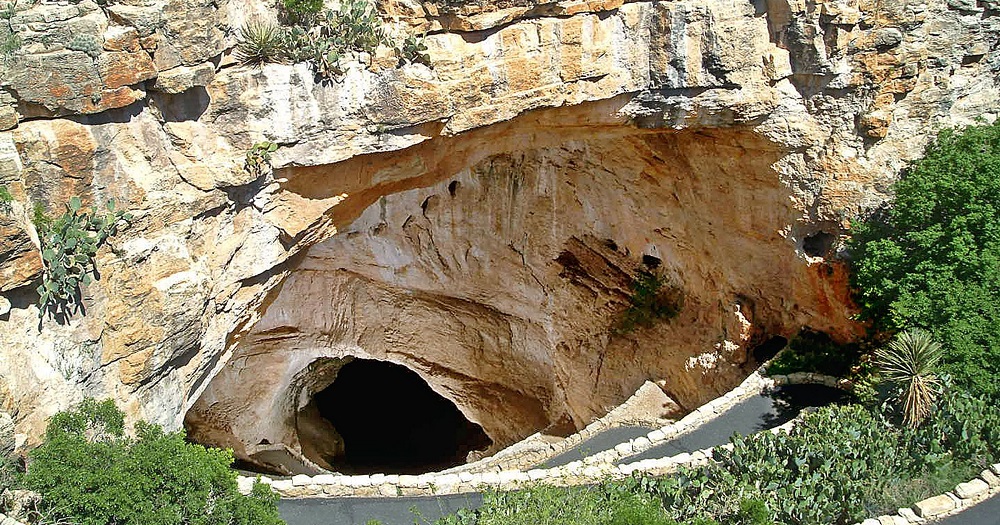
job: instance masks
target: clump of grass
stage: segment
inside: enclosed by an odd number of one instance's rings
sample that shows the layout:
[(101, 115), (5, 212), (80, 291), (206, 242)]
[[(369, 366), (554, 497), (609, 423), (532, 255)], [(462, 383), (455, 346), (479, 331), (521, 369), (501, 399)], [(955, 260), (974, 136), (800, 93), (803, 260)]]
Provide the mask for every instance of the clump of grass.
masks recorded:
[(259, 68), (268, 63), (281, 63), (285, 61), (286, 55), (286, 33), (281, 27), (274, 23), (265, 21), (254, 20), (246, 23), (238, 32), (238, 41), (235, 53), (235, 57), (241, 64)]

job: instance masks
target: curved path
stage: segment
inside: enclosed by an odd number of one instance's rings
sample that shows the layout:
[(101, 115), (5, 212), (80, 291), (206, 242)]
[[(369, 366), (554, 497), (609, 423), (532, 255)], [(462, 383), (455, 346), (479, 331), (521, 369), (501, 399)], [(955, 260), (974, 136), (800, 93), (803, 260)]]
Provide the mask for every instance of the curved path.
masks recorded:
[(1000, 493), (967, 509), (959, 513), (939, 521), (933, 523), (933, 525), (1000, 525)]
[[(482, 495), (473, 493), (453, 495), (385, 498), (319, 498), (285, 499), (279, 501), (279, 511), (289, 525), (365, 525), (370, 520), (378, 520), (383, 525), (395, 525), (430, 524), (439, 518), (463, 508), (475, 508), (482, 504)], [(779, 425), (792, 419), (806, 406), (819, 406), (838, 400), (842, 394), (828, 387), (809, 385), (789, 385), (776, 388), (771, 394), (753, 396), (740, 402), (711, 421), (694, 430), (626, 460), (630, 462), (651, 457), (669, 456), (682, 452), (691, 452), (726, 443), (733, 433), (749, 434)], [(629, 439), (643, 435), (651, 429), (640, 427), (622, 427), (604, 431), (545, 463), (551, 466), (558, 466), (607, 449)]]

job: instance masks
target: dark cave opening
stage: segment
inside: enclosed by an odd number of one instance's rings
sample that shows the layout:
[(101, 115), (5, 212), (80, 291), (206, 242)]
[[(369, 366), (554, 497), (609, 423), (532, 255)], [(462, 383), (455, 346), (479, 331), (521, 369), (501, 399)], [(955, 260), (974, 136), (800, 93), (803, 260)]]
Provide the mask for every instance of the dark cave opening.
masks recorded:
[(824, 231), (820, 231), (811, 235), (807, 236), (803, 239), (803, 251), (808, 255), (812, 257), (823, 257), (827, 256), (833, 247), (834, 243), (837, 239), (836, 235)]
[(479, 425), (468, 420), (453, 403), (435, 392), (419, 375), (403, 366), (383, 361), (356, 359), (344, 365), (331, 385), (314, 396), (313, 403), (321, 416), (333, 425), (343, 441), (343, 450), (328, 462), (338, 471), (350, 474), (384, 473), (389, 474), (411, 474), (435, 471), (465, 463), (468, 453), (489, 447), (492, 442)]
[(755, 363), (760, 364), (776, 356), (778, 352), (787, 346), (788, 342), (787, 338), (780, 336), (773, 336), (753, 348), (752, 353)]

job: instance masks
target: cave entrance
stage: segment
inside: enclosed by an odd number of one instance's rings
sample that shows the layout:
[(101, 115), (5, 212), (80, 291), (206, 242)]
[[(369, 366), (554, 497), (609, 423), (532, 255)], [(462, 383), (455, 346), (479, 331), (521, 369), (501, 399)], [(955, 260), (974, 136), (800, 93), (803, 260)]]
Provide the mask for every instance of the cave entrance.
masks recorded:
[(390, 474), (410, 474), (434, 471), (465, 463), (468, 453), (488, 448), (493, 443), (479, 425), (468, 420), (453, 403), (435, 392), (419, 375), (403, 366), (383, 361), (356, 359), (342, 366), (331, 385), (314, 395), (311, 405), (337, 430), (343, 445), (329, 462), (337, 471), (349, 474), (385, 473)]

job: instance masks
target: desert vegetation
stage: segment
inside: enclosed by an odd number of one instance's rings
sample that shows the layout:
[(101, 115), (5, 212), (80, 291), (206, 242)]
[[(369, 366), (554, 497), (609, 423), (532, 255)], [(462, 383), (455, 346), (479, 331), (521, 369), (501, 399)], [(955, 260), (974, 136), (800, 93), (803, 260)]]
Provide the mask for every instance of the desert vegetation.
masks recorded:
[(238, 44), (235, 51), (236, 58), (245, 65), (256, 67), (269, 63), (309, 63), (319, 78), (329, 79), (343, 71), (342, 61), (350, 54), (367, 54), (369, 61), (380, 47), (392, 48), (401, 63), (414, 63), (431, 64), (423, 36), (409, 35), (397, 46), (392, 42), (375, 7), (364, 0), (345, 0), (336, 10), (324, 8), (323, 3), (312, 0), (286, 0), (281, 4), (280, 23), (252, 20), (238, 30)]

